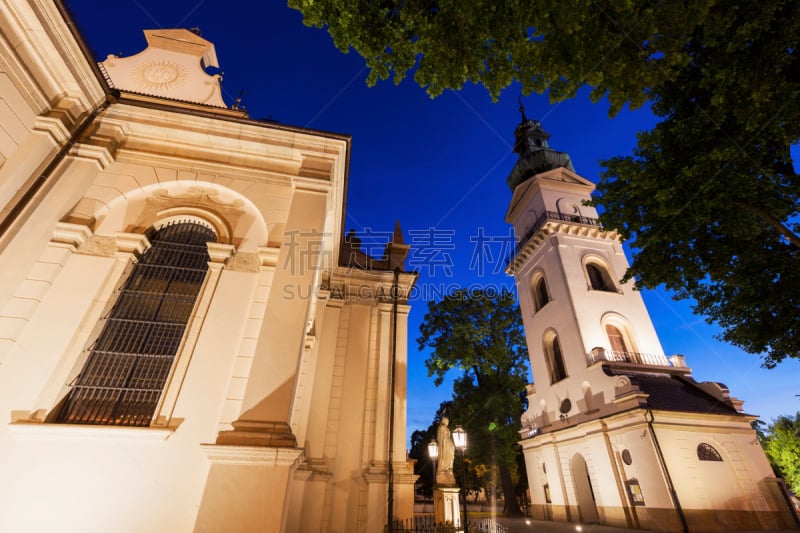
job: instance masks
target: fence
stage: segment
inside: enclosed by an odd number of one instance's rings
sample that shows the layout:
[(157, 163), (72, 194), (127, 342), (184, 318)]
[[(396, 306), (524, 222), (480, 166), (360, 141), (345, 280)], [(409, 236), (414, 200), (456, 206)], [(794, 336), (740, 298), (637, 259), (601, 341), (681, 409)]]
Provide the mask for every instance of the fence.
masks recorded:
[[(416, 516), (412, 518), (394, 521), (391, 527), (386, 529), (390, 533), (461, 533), (465, 530), (450, 523), (444, 524), (435, 522), (433, 516)], [(468, 520), (468, 531), (472, 533), (507, 533), (507, 529), (492, 518), (485, 518), (481, 519), (472, 519)]]

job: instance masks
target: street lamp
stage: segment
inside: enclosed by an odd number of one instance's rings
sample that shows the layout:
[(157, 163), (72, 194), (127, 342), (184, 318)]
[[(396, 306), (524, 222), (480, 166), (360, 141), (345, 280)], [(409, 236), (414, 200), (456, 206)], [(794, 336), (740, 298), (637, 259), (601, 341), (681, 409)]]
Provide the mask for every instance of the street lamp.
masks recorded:
[(452, 433), (454, 445), (460, 452), (461, 456), (462, 470), (462, 475), (463, 511), (463, 524), (464, 532), (467, 533), (469, 528), (467, 514), (467, 504), (466, 489), (467, 485), (466, 470), (464, 456), (467, 446), (467, 432), (458, 424)]
[(436, 439), (432, 439), (428, 444), (428, 450), (430, 459), (431, 458), (433, 466), (433, 485), (436, 485), (437, 466), (438, 450), (438, 444)]
[(436, 440), (432, 438), (428, 445), (428, 447), (429, 457), (435, 461), (438, 457), (438, 444)]

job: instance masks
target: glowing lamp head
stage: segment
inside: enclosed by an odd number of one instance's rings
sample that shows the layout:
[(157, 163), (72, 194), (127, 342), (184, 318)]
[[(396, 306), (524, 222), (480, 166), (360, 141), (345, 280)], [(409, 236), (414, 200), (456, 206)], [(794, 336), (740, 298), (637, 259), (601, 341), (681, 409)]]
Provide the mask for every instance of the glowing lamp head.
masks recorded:
[(452, 434), (454, 445), (455, 447), (463, 452), (467, 446), (467, 434), (465, 430), (459, 425), (453, 430)]
[(433, 439), (429, 442), (428, 447), (429, 457), (432, 459), (436, 459), (438, 456), (438, 445), (437, 440)]

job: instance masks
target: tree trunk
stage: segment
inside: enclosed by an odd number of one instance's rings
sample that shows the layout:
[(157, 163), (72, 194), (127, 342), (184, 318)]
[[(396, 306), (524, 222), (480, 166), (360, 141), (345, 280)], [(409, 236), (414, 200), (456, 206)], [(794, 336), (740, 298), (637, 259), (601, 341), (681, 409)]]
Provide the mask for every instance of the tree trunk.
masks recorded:
[(515, 490), (510, 471), (506, 465), (500, 463), (499, 469), (504, 496), (504, 508), (503, 512), (505, 517), (523, 516), (523, 513), (519, 506), (516, 496)]

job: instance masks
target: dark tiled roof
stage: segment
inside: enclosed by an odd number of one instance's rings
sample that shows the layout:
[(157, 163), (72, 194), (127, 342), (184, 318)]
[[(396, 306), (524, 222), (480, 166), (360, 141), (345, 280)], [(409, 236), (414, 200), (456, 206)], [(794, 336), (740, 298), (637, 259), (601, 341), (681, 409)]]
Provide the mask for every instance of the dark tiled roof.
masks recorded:
[(719, 400), (697, 387), (693, 379), (667, 374), (618, 373), (630, 377), (632, 382), (637, 385), (644, 392), (648, 393), (647, 403), (650, 408), (659, 410), (692, 412), (718, 414), (739, 414), (731, 405)]

